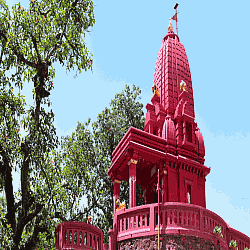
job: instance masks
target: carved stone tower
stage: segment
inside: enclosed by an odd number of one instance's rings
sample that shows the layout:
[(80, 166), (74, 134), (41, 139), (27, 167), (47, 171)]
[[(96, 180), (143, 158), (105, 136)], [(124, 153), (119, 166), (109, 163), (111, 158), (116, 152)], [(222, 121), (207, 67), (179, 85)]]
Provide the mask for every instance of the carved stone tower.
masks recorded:
[[(182, 162), (176, 163), (180, 170), (184, 169), (185, 171), (178, 171), (179, 181), (173, 176), (168, 184), (169, 196), (168, 201), (179, 201), (183, 202), (187, 201), (189, 195), (192, 203), (206, 207), (205, 198), (205, 177), (211, 170), (204, 166), (205, 149), (204, 144), (203, 137), (195, 121), (194, 103), (192, 83), (190, 68), (184, 46), (180, 43), (179, 38), (172, 30), (172, 26), (170, 22), (168, 32), (164, 37), (157, 58), (154, 76), (153, 96), (151, 100), (152, 104), (147, 104), (147, 110), (144, 131), (162, 138), (166, 140), (166, 152), (184, 159), (189, 162), (189, 167)], [(171, 180), (179, 184), (179, 193), (176, 194), (176, 191), (172, 190), (173, 184)], [(194, 167), (199, 165), (199, 168)]]

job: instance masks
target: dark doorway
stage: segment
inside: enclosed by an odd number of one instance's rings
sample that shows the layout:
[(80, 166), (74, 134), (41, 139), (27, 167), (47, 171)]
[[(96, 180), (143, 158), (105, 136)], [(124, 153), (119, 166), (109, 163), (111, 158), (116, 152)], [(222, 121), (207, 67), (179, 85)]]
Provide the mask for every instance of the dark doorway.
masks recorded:
[(192, 124), (188, 122), (186, 124), (186, 132), (187, 140), (188, 142), (192, 142)]
[(158, 193), (156, 193), (158, 192), (154, 193), (154, 203), (158, 203)]

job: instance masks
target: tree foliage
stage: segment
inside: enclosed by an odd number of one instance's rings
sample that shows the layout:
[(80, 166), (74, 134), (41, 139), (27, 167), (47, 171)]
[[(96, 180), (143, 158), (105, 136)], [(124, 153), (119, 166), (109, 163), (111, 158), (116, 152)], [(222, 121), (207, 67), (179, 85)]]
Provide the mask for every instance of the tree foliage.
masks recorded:
[[(50, 92), (54, 87), (52, 81), (55, 76), (55, 70), (52, 63), (59, 61), (62, 65), (66, 64), (66, 70), (71, 71), (76, 65), (78, 71), (92, 69), (92, 60), (82, 36), (95, 22), (93, 10), (93, 2), (89, 0), (46, 0), (42, 1), (31, 0), (29, 10), (18, 4), (12, 7), (12, 16), (5, 0), (0, 0), (0, 41), (1, 45), (0, 60), (0, 188), (5, 191), (5, 198), (2, 198), (1, 206), (0, 227), (1, 232), (0, 239), (1, 249), (31, 249), (36, 247), (39, 249), (54, 248), (54, 230), (56, 225), (70, 216), (69, 211), (73, 212), (76, 208), (78, 202), (72, 202), (72, 194), (81, 194), (81, 190), (76, 187), (69, 189), (64, 185), (65, 179), (69, 175), (66, 169), (61, 169), (61, 164), (56, 149), (59, 143), (54, 124), (54, 115), (52, 110), (46, 112), (43, 104), (52, 105), (49, 98)], [(24, 97), (19, 92), (18, 96), (14, 96), (14, 85), (22, 90), (25, 80), (34, 82), (33, 95), (35, 104), (27, 109)], [(14, 170), (20, 173), (21, 190), (14, 194), (12, 172)], [(15, 68), (17, 72), (7, 76), (6, 72)], [(27, 135), (22, 136), (20, 132), (21, 126)], [(21, 116), (21, 122), (17, 119)]]
[[(144, 123), (144, 114), (142, 110), (143, 106), (139, 101), (141, 90), (134, 85), (132, 91), (127, 84), (125, 88), (121, 93), (116, 94), (114, 99), (110, 103), (110, 108), (105, 108), (98, 116), (96, 121), (92, 123), (92, 129), (88, 127), (90, 123), (90, 118), (86, 124), (78, 123), (76, 130), (71, 136), (68, 136), (62, 140), (63, 147), (61, 152), (62, 162), (65, 162), (65, 166), (71, 174), (75, 176), (75, 181), (71, 184), (77, 183), (77, 178), (83, 178), (82, 188), (87, 199), (88, 206), (84, 210), (84, 216), (86, 219), (88, 215), (92, 215), (92, 223), (104, 231), (104, 243), (108, 243), (108, 230), (112, 228), (113, 224), (113, 184), (107, 172), (112, 163), (112, 153), (120, 141), (131, 126), (135, 127), (139, 129), (143, 129)], [(124, 181), (121, 186), (121, 199), (128, 203), (128, 184)], [(138, 205), (144, 204), (143, 195), (142, 191), (139, 185), (137, 187), (137, 197)], [(73, 215), (75, 220), (82, 220), (81, 213)]]

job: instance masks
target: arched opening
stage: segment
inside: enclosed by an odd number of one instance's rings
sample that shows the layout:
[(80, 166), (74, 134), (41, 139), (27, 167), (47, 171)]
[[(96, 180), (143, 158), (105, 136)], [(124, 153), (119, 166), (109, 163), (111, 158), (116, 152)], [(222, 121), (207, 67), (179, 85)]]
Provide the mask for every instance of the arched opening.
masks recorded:
[(157, 129), (155, 127), (153, 130), (153, 135), (157, 135)]
[(87, 232), (85, 232), (84, 235), (84, 245), (87, 246)]
[(73, 243), (72, 242), (72, 231), (70, 229), (69, 236), (69, 244)]
[(93, 241), (93, 247), (95, 250), (96, 246), (96, 239), (94, 234)]
[(82, 242), (82, 231), (80, 231), (79, 236), (79, 243), (81, 246)]
[(64, 236), (65, 235), (64, 239), (64, 243), (67, 244), (67, 231), (65, 230)]
[(74, 234), (74, 243), (76, 246), (77, 242), (77, 231), (75, 231)]

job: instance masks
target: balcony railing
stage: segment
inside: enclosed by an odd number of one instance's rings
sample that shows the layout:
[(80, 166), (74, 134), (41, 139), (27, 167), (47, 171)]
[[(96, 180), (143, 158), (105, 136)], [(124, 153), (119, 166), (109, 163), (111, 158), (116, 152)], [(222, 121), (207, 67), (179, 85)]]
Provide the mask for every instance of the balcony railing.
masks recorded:
[(68, 222), (62, 223), (58, 225), (55, 231), (56, 237), (55, 248), (56, 250), (71, 249), (91, 249), (102, 250), (103, 248), (103, 232), (98, 228), (92, 225), (81, 222), (70, 221)]
[[(231, 232), (236, 231), (236, 230), (230, 228), (221, 217), (211, 211), (200, 206), (191, 204), (174, 202), (168, 202), (160, 205), (160, 234), (180, 233), (181, 234), (195, 235), (207, 239), (214, 241), (220, 240), (220, 244), (227, 249), (228, 244), (229, 244), (227, 235)], [(129, 209), (117, 211), (114, 217), (114, 222), (116, 222), (117, 234), (117, 242), (131, 238), (140, 237), (158, 234), (158, 204), (150, 204), (136, 207)], [(250, 246), (250, 238), (243, 234), (237, 231), (238, 232), (237, 237), (241, 246)], [(223, 238), (217, 236), (212, 232), (216, 226), (221, 227)]]

